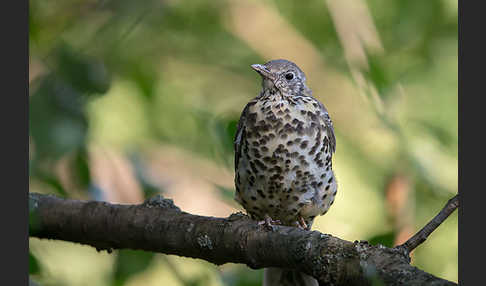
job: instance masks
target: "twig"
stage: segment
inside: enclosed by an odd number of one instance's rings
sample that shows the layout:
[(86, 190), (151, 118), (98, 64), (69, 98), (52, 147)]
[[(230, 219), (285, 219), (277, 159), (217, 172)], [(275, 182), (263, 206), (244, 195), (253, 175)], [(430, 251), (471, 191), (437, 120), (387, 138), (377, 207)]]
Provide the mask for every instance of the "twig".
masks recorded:
[(428, 237), (444, 220), (458, 208), (459, 202), (458, 195), (456, 195), (450, 199), (441, 211), (428, 223), (418, 232), (404, 243), (398, 247), (406, 249), (409, 253), (413, 250), (419, 245), (426, 241)]

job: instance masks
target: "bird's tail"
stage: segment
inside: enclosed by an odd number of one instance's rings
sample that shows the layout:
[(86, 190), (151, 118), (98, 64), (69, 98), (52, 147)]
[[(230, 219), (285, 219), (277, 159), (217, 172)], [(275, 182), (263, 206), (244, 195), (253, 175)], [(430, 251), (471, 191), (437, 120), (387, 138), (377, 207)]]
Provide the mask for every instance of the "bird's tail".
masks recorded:
[(313, 277), (301, 272), (295, 270), (279, 268), (264, 268), (263, 286), (291, 286), (289, 285), (298, 286), (318, 286), (318, 281)]

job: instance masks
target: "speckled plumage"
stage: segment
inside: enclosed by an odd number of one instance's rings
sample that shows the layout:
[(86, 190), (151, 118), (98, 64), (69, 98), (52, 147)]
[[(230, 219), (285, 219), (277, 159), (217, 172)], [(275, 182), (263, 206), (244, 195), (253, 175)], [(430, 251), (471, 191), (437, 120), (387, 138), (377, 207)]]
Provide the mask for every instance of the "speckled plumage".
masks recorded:
[[(274, 220), (279, 220), (285, 225), (296, 226), (301, 216), (309, 227), (316, 216), (326, 213), (333, 201), (337, 190), (337, 186), (332, 167), (332, 155), (335, 150), (335, 140), (332, 123), (325, 106), (313, 97), (305, 84), (305, 74), (294, 64), (285, 60), (268, 61), (264, 66), (271, 74), (275, 74), (275, 83), (263, 76), (263, 89), (259, 96), (249, 102), (244, 109), (240, 118), (235, 139), (235, 171), (236, 199), (254, 219), (263, 220), (267, 214)], [(288, 81), (285, 77), (289, 73), (294, 73), (293, 79)]]
[[(284, 225), (310, 228), (315, 217), (326, 213), (333, 203), (337, 190), (336, 180), (332, 168), (332, 156), (335, 151), (336, 144), (332, 122), (324, 105), (311, 95), (311, 90), (307, 87), (305, 74), (292, 62), (285, 60), (275, 60), (262, 65), (251, 65), (262, 77), (262, 92), (246, 105), (240, 117), (234, 143), (235, 151), (235, 183), (236, 189), (235, 200), (243, 206), (252, 218), (261, 221), (269, 217), (273, 220), (278, 220)], [(272, 274), (266, 276), (266, 281), (271, 277), (282, 277), (290, 275), (275, 272), (283, 270), (274, 268)], [(286, 285), (283, 280), (269, 285)], [(297, 283), (295, 279), (287, 284)], [(299, 283), (303, 285), (311, 285), (307, 283)]]

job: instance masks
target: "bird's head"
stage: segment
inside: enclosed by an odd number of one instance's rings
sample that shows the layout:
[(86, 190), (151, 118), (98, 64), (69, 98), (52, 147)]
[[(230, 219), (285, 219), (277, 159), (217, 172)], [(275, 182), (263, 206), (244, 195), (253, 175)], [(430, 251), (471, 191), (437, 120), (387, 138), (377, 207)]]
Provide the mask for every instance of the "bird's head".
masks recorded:
[(258, 63), (250, 66), (262, 76), (262, 86), (265, 91), (269, 91), (273, 93), (273, 91), (278, 91), (283, 95), (289, 96), (302, 95), (306, 94), (310, 95), (311, 93), (310, 89), (306, 85), (306, 76), (296, 64), (287, 60), (281, 59), (276, 60), (272, 60), (262, 65)]

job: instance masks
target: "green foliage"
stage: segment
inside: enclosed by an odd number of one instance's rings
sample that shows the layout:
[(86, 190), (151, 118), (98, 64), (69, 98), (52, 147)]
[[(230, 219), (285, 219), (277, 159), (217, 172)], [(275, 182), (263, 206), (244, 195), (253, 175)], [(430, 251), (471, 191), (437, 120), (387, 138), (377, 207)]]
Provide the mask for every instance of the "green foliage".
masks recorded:
[(431, 122), (424, 120), (417, 120), (414, 122), (426, 130), (423, 131), (433, 136), (442, 144), (446, 147), (450, 148), (454, 148), (457, 143), (456, 138), (445, 128), (438, 123), (436, 122)]
[(225, 163), (227, 167), (231, 168), (233, 163), (234, 149), (233, 143), (238, 121), (233, 118), (229, 119), (223, 118), (212, 118), (210, 123), (208, 125), (210, 134), (212, 134), (213, 143), (215, 147), (213, 150), (215, 157), (220, 157), (223, 163)]
[(50, 158), (56, 159), (67, 153), (83, 146), (86, 140), (87, 124), (87, 120), (81, 109), (81, 94), (71, 86), (55, 75), (51, 74), (42, 79), (35, 93), (30, 97), (29, 128), (35, 147), (35, 153), (39, 160)]
[(301, 5), (297, 2), (290, 0), (286, 0), (282, 1), (274, 1), (274, 3), (278, 9), (279, 12), (300, 32), (316, 46), (326, 57), (326, 61), (330, 61), (334, 66), (343, 71), (346, 69), (346, 64), (344, 58), (344, 54), (339, 42), (338, 36), (334, 28), (334, 24), (328, 8), (324, 1), (315, 0), (307, 1), (306, 5)]
[(29, 250), (29, 275), (32, 275), (39, 274), (41, 270), (41, 268), (37, 259)]
[(215, 186), (217, 190), (218, 190), (220, 195), (223, 200), (230, 204), (234, 204), (235, 203), (234, 198), (235, 190), (231, 188), (232, 189), (228, 188), (216, 184)]
[(57, 196), (62, 197), (67, 197), (67, 193), (63, 186), (60, 182), (58, 178), (48, 173), (38, 172), (37, 172), (35, 177), (50, 187), (50, 188)]
[(56, 70), (59, 75), (65, 82), (70, 83), (73, 88), (81, 93), (84, 93), (88, 95), (93, 94), (101, 94), (106, 92), (109, 88), (110, 82), (111, 80), (107, 71), (103, 63), (94, 59), (75, 52), (70, 48), (66, 46), (61, 46), (59, 49), (59, 55), (56, 57), (59, 62)]
[(228, 271), (223, 274), (222, 279), (224, 285), (231, 286), (257, 286), (262, 285), (263, 273), (263, 269), (257, 270), (249, 271), (248, 267), (241, 266), (240, 267), (236, 267), (232, 271)]
[(117, 256), (114, 268), (113, 280), (112, 285), (117, 286), (125, 285), (129, 278), (144, 271), (149, 267), (152, 262), (155, 255), (154, 253), (150, 252), (131, 250), (117, 250)]
[(389, 90), (395, 82), (390, 78), (392, 74), (388, 72), (385, 66), (384, 59), (379, 56), (375, 54), (368, 54), (368, 60), (369, 70), (363, 71), (368, 80), (376, 87), (379, 94), (384, 100), (390, 94)]
[(57, 62), (53, 70), (39, 80), (34, 88), (34, 93), (30, 98), (29, 127), (36, 149), (35, 153), (40, 159), (49, 158), (58, 158), (65, 154), (73, 151), (84, 146), (88, 129), (88, 124), (84, 109), (87, 100), (86, 95), (105, 93), (109, 86), (110, 79), (101, 63), (75, 52), (65, 44), (60, 48), (56, 57)]
[(88, 159), (88, 155), (85, 149), (83, 148), (76, 150), (72, 163), (74, 171), (73, 173), (75, 174), (74, 179), (73, 177), (75, 183), (76, 182), (78, 186), (80, 186), (83, 188), (87, 188), (91, 182), (91, 177), (89, 167)]
[(395, 246), (394, 243), (396, 235), (397, 234), (393, 231), (385, 233), (376, 235), (369, 239), (368, 238), (368, 242), (372, 245), (375, 245), (380, 244), (387, 247), (393, 247)]

